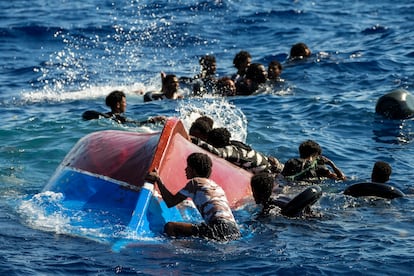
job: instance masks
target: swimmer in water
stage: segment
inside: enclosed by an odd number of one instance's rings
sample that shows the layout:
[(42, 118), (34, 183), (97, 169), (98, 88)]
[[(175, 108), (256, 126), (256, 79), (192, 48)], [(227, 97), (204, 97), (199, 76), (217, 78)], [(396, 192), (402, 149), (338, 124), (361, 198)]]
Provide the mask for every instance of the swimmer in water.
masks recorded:
[(108, 95), (105, 100), (106, 105), (111, 108), (111, 112), (102, 113), (95, 111), (90, 110), (83, 113), (82, 116), (84, 120), (98, 119), (102, 117), (105, 118), (110, 118), (118, 123), (122, 124), (126, 124), (143, 125), (148, 123), (152, 123), (165, 122), (166, 118), (165, 116), (157, 116), (151, 117), (146, 120), (142, 121), (136, 121), (128, 119), (127, 117), (123, 115), (126, 110), (127, 105), (126, 94), (122, 91), (115, 90)]
[(180, 191), (173, 195), (165, 186), (157, 171), (149, 173), (146, 180), (157, 184), (163, 198), (168, 207), (173, 207), (188, 198), (192, 199), (205, 222), (200, 224), (195, 224), (184, 222), (169, 222), (165, 224), (164, 231), (168, 236), (175, 237), (187, 237), (191, 236), (202, 237), (222, 241), (234, 240), (240, 237), (240, 232), (226, 197), (224, 190), (217, 184), (213, 180), (209, 179), (212, 168), (212, 162), (209, 156), (203, 153), (191, 153), (187, 159), (186, 176), (189, 181)]

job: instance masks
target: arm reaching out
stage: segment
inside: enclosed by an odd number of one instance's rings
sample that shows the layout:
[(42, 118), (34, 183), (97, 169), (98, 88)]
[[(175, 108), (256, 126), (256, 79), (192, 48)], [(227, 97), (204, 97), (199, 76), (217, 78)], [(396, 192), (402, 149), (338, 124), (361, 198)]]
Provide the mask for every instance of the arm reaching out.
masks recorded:
[(164, 200), (169, 208), (173, 207), (181, 202), (187, 198), (178, 192), (177, 194), (173, 195), (165, 186), (161, 179), (157, 170), (156, 169), (152, 172), (148, 173), (148, 174), (145, 179), (145, 180), (149, 182), (156, 183), (159, 189)]
[(327, 165), (331, 167), (333, 169), (334, 173), (332, 173), (330, 178), (332, 178), (338, 180), (346, 180), (346, 176), (344, 174), (335, 164), (335, 163), (328, 158), (324, 156), (320, 156), (321, 160)]

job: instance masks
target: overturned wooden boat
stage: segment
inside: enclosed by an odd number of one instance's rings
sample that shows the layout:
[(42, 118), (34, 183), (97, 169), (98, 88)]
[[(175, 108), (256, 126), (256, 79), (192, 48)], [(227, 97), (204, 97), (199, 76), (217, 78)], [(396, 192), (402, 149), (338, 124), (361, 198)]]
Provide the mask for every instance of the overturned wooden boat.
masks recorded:
[[(158, 192), (157, 187), (144, 181), (146, 174), (154, 169), (158, 170), (168, 189), (174, 194), (180, 190), (188, 181), (185, 175), (186, 159), (188, 155), (194, 152), (203, 152), (209, 155), (213, 161), (213, 165), (211, 178), (223, 187), (232, 208), (237, 208), (250, 199), (251, 194), (250, 183), (251, 174), (244, 170), (220, 158), (205, 151), (192, 143), (189, 136), (180, 120), (176, 118), (171, 118), (166, 121), (163, 131), (155, 133), (141, 133), (112, 130), (94, 132), (80, 139), (64, 159), (44, 189), (56, 193), (61, 193), (63, 197), (62, 204), (64, 208), (72, 213), (81, 211), (89, 214), (74, 222), (74, 228), (83, 229), (104, 229), (110, 224), (116, 225), (119, 234), (109, 233), (107, 242), (113, 243), (113, 249), (118, 250), (127, 244), (131, 237), (135, 238), (146, 237), (153, 237), (161, 234), (165, 223), (169, 221), (184, 221), (201, 219), (195, 217), (194, 207), (189, 204), (181, 204), (172, 208), (168, 208)], [(73, 234), (83, 236), (83, 232), (88, 232), (87, 237), (92, 238), (89, 231), (80, 231)], [(125, 234), (128, 238), (121, 238)]]

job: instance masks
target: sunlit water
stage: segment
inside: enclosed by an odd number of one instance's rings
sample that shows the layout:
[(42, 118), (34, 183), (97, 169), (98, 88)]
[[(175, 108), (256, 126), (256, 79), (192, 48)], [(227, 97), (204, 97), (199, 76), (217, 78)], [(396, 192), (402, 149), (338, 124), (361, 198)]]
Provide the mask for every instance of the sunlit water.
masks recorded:
[[(257, 3), (246, 1), (56, 1), (29, 1), (1, 1), (0, 6), (0, 106), (2, 113), (0, 164), (0, 270), (4, 275), (65, 274), (146, 274), (150, 275), (213, 274), (305, 275), (370, 274), (408, 275), (414, 264), (413, 227), (413, 154), (414, 120), (390, 121), (375, 115), (375, 104), (378, 97), (396, 88), (403, 88), (413, 92), (414, 66), (414, 4), (410, 1), (321, 1), (264, 1)], [(315, 207), (317, 217), (290, 219), (279, 216), (259, 221), (255, 219), (256, 207), (251, 203), (234, 212), (242, 228), (243, 236), (240, 240), (224, 244), (195, 239), (172, 240), (163, 237), (136, 241), (133, 247), (116, 252), (103, 242), (69, 235), (68, 218), (58, 213), (54, 216), (44, 216), (42, 206), (59, 201), (58, 195), (39, 194), (65, 155), (80, 138), (93, 131), (115, 129), (138, 132), (158, 131), (162, 126), (126, 127), (104, 120), (82, 122), (80, 114), (87, 109), (105, 111), (104, 98), (111, 90), (122, 89), (127, 93), (128, 117), (139, 120), (154, 115), (178, 116), (187, 127), (201, 113), (215, 117), (217, 126), (228, 126), (234, 137), (245, 141), (262, 152), (276, 156), (283, 162), (296, 155), (299, 143), (309, 138), (320, 142), (324, 152), (348, 175), (348, 182), (322, 182), (323, 196)], [(234, 73), (233, 56), (242, 49), (251, 52), (254, 62), (267, 63), (275, 59), (283, 63), (282, 82), (261, 95), (220, 99), (212, 97), (199, 99), (145, 103), (137, 91), (160, 90), (160, 71), (188, 77), (198, 73), (198, 60), (201, 55), (214, 54), (217, 59), (218, 74), (222, 76)], [(388, 161), (393, 167), (391, 182), (406, 194), (406, 198), (393, 200), (352, 199), (341, 194), (349, 183), (369, 179), (373, 163), (378, 160)], [(307, 43), (314, 54), (309, 60), (296, 63), (286, 62), (290, 46), (301, 41)], [(116, 225), (112, 225), (90, 234), (98, 237), (116, 229)]]

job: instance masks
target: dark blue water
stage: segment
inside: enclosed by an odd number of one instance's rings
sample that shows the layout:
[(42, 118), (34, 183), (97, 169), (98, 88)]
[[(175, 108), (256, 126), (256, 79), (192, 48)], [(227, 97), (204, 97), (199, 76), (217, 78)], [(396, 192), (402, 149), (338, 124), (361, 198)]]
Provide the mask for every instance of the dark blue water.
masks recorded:
[[(414, 3), (410, 1), (290, 1), (284, 0), (255, 3), (248, 1), (78, 1), (0, 1), (0, 103), (2, 123), (0, 130), (0, 273), (10, 275), (110, 275), (114, 274), (175, 275), (189, 274), (324, 275), (408, 275), (414, 265), (413, 164), (414, 120), (392, 121), (374, 115), (377, 98), (398, 87), (414, 92)], [(143, 132), (160, 130), (158, 126), (135, 128), (116, 125), (106, 120), (83, 122), (79, 116), (86, 109), (105, 110), (104, 97), (115, 88), (127, 92), (129, 118), (140, 119), (153, 115), (179, 116), (188, 125), (197, 114), (204, 111), (215, 118), (218, 124), (228, 126), (236, 138), (243, 139), (260, 151), (276, 156), (283, 162), (296, 155), (299, 143), (309, 138), (320, 142), (324, 152), (348, 175), (348, 182), (322, 182), (323, 196), (315, 207), (319, 217), (303, 219), (276, 217), (263, 221), (256, 221), (253, 214), (257, 211), (252, 203), (234, 212), (244, 232), (241, 240), (224, 244), (190, 239), (137, 241), (136, 246), (114, 253), (106, 243), (69, 235), (65, 216), (44, 217), (30, 199), (39, 194), (65, 155), (81, 137), (96, 130), (115, 129)], [(254, 61), (266, 64), (273, 59), (282, 61), (284, 83), (256, 96), (228, 98), (186, 99), (182, 101), (144, 103), (134, 90), (156, 90), (160, 88), (159, 71), (190, 77), (198, 72), (198, 57), (213, 53), (217, 59), (218, 74), (222, 76), (234, 73), (233, 56), (242, 49), (251, 52)], [(373, 163), (378, 160), (388, 161), (394, 169), (390, 181), (408, 195), (393, 201), (352, 199), (340, 194), (349, 183), (369, 179)], [(290, 46), (302, 40), (314, 52), (310, 60), (292, 64), (286, 62)]]

